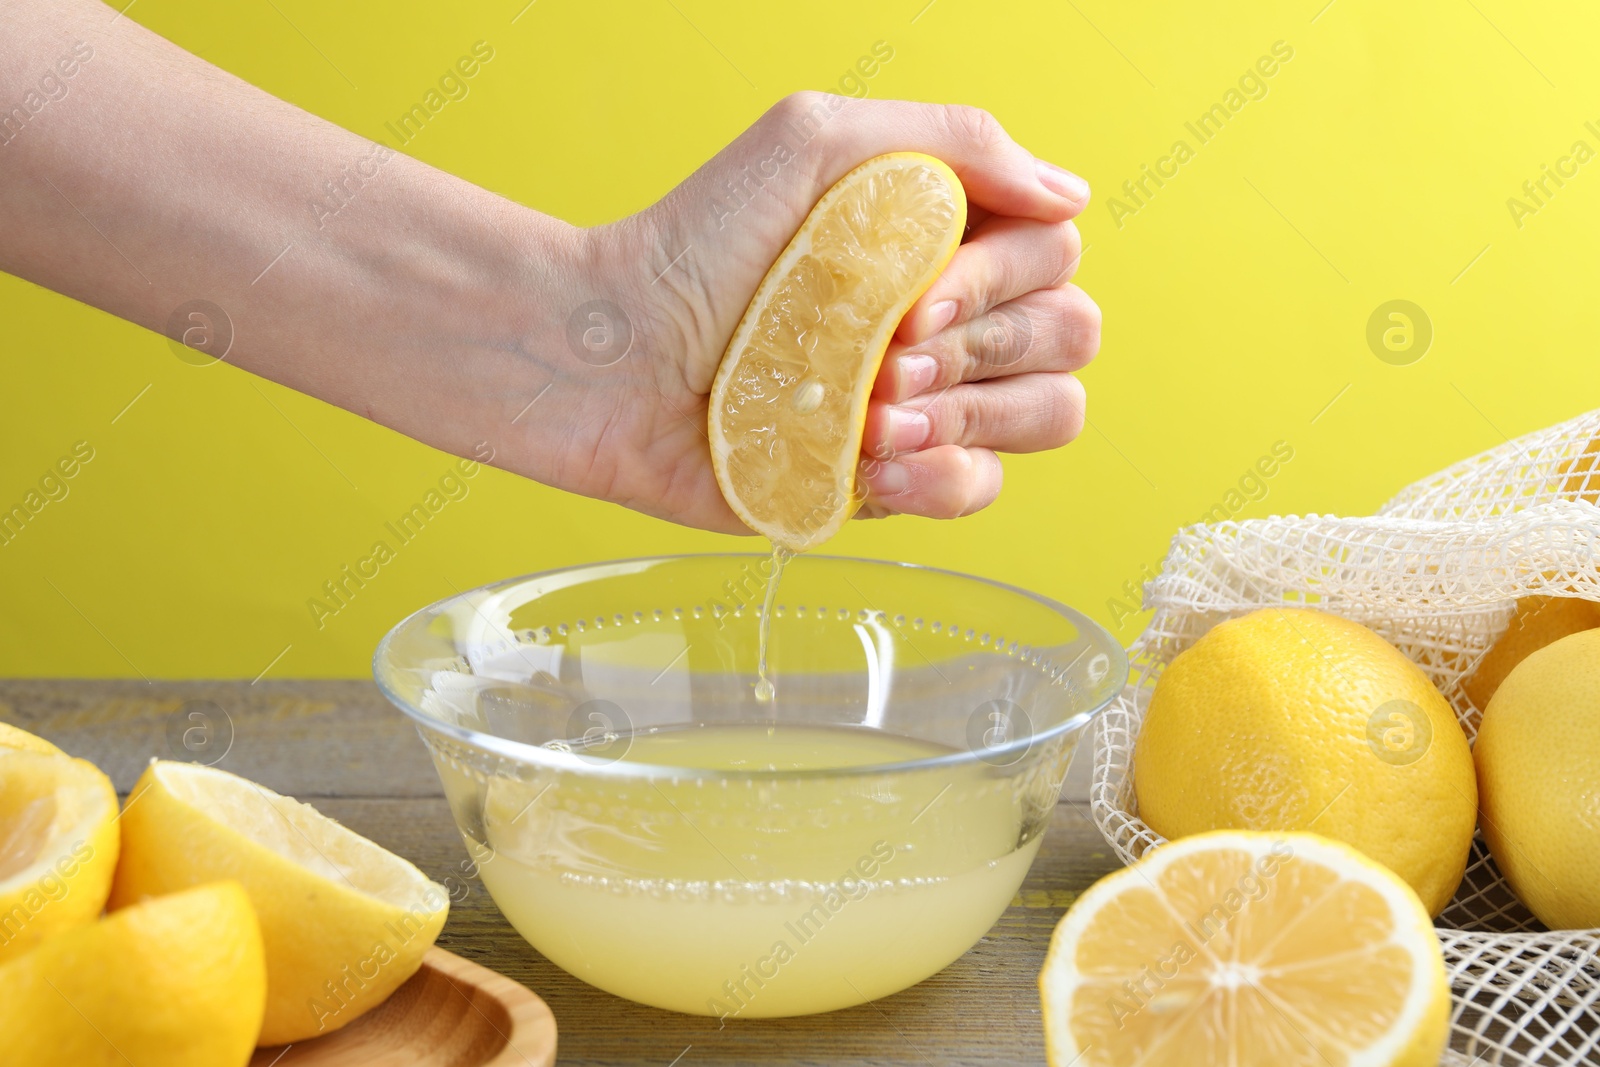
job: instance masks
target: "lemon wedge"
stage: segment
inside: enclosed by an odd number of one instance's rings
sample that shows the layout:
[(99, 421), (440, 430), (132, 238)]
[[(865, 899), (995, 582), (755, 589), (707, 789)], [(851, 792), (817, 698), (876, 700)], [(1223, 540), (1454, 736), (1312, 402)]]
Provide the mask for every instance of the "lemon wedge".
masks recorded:
[(153, 760), (130, 794), (122, 818), (123, 846), (110, 901), (113, 909), (227, 876), (241, 882), (260, 920), (267, 970), (267, 1002), (260, 1042), (268, 1045), (290, 1043), (336, 1030), (380, 1003), (415, 972), (442, 928), (448, 909), (448, 894), (413, 865), (302, 804), (226, 771), (190, 764)]
[(237, 883), (220, 882), (156, 899), (51, 938), (34, 950), (0, 966), (0, 1063), (49, 1067), (242, 1067), (251, 1057), (262, 1018), (266, 980), (260, 931), (248, 899)]
[(885, 350), (902, 316), (942, 271), (962, 240), (967, 203), (960, 181), (946, 164), (922, 153), (900, 152), (875, 157), (845, 175), (818, 201), (758, 287), (723, 356), (711, 390), (708, 421), (714, 472), (726, 500), (742, 521), (783, 548), (798, 552), (821, 543), (836, 533), (862, 502), (854, 483), (870, 392)]
[(1217, 831), (1170, 843), (1095, 884), (1074, 903), (1055, 930), (1040, 978), (1048, 1060), (1052, 1067), (1187, 1067), (1192, 1064), (1227, 1064), (1239, 1067), (1419, 1067), (1436, 1064), (1445, 1043), (1449, 998), (1442, 954), (1423, 904), (1403, 880), (1347, 846), (1312, 834)]
[(93, 921), (105, 905), (118, 857), (117, 797), (110, 780), (90, 763), (53, 750), (34, 750), (0, 745), (0, 962), (25, 952), (50, 935)]

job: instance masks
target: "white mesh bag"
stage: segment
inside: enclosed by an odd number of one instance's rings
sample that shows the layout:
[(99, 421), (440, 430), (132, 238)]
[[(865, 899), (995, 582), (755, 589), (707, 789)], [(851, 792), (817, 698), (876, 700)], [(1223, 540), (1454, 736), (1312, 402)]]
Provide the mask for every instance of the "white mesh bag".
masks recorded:
[[(1371, 626), (1421, 666), (1453, 706), (1469, 738), (1475, 737), (1479, 713), (1462, 688), (1485, 652), (1509, 625), (1517, 598), (1539, 594), (1600, 599), (1600, 415), (1600, 409), (1476, 455), (1405, 489), (1371, 518), (1275, 517), (1187, 527), (1177, 533), (1159, 575), (1144, 591), (1153, 619), (1129, 650), (1134, 670), (1124, 694), (1102, 715), (1096, 738), (1091, 802), (1094, 820), (1125, 863), (1164, 842), (1138, 815), (1131, 774), (1132, 750), (1154, 686), (1166, 664), (1217, 623), (1268, 605), (1313, 606)], [(1600, 930), (1547, 931), (1513, 897), (1480, 838), (1475, 839), (1464, 882), (1436, 925), (1453, 986), (1449, 1064), (1563, 1065), (1600, 1064)]]

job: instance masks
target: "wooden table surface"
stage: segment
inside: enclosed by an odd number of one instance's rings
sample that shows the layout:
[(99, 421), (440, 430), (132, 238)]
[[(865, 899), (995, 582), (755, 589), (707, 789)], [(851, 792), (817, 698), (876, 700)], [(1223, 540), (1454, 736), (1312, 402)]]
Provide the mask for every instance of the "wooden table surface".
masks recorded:
[(464, 872), (467, 855), (426, 752), (409, 721), (387, 704), (371, 683), (354, 681), (168, 682), (0, 680), (0, 719), (36, 733), (101, 767), (125, 794), (151, 758), (192, 759), (198, 745), (208, 761), (303, 801), (418, 865), (427, 875), (457, 891), (440, 945), (526, 984), (545, 1000), (558, 1020), (560, 1064), (689, 1066), (708, 1064), (847, 1065), (1044, 1063), (1036, 981), (1050, 934), (1074, 896), (1118, 864), (1079, 803), (1061, 803), (1026, 883), (996, 926), (956, 964), (910, 990), (866, 1005), (818, 1016), (779, 1020), (718, 1021), (648, 1008), (611, 996), (570, 977), (529, 946), (502, 917), (482, 885)]

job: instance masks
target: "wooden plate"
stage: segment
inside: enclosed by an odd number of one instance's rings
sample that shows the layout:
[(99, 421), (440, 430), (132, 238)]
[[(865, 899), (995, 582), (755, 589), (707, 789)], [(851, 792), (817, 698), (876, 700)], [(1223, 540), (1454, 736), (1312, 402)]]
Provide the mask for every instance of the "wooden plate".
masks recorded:
[(332, 1034), (291, 1045), (257, 1049), (249, 1067), (544, 1067), (551, 1067), (555, 1059), (557, 1032), (553, 1015), (541, 999), (519, 983), (435, 946), (428, 952), (419, 971), (379, 1007)]

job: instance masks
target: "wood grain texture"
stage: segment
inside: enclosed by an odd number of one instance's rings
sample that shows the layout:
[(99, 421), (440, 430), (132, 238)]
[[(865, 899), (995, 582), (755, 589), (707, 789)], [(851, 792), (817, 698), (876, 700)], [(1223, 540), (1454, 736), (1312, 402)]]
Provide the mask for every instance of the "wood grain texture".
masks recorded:
[[(215, 764), (302, 799), (411, 861), (450, 890), (454, 903), (439, 945), (528, 986), (548, 1004), (560, 1028), (560, 1063), (591, 1067), (731, 1065), (1023, 1065), (1044, 1063), (1036, 978), (1053, 928), (1075, 896), (1118, 865), (1079, 803), (1061, 803), (1025, 885), (995, 927), (960, 961), (910, 990), (860, 1007), (795, 1019), (726, 1022), (660, 1011), (615, 998), (570, 977), (531, 948), (501, 916), (471, 869), (428, 757), (410, 722), (388, 705), (370, 682), (161, 682), (0, 680), (0, 718), (34, 732), (101, 766), (125, 792), (150, 758), (193, 757), (181, 740), (196, 708), (215, 718), (214, 704), (231, 724), (232, 744)], [(208, 761), (222, 750), (199, 746)]]
[(290, 1045), (258, 1049), (249, 1067), (550, 1067), (556, 1060), (557, 1028), (549, 1008), (525, 986), (436, 946), (424, 958), (421, 969), (380, 1006), (332, 1034)]

